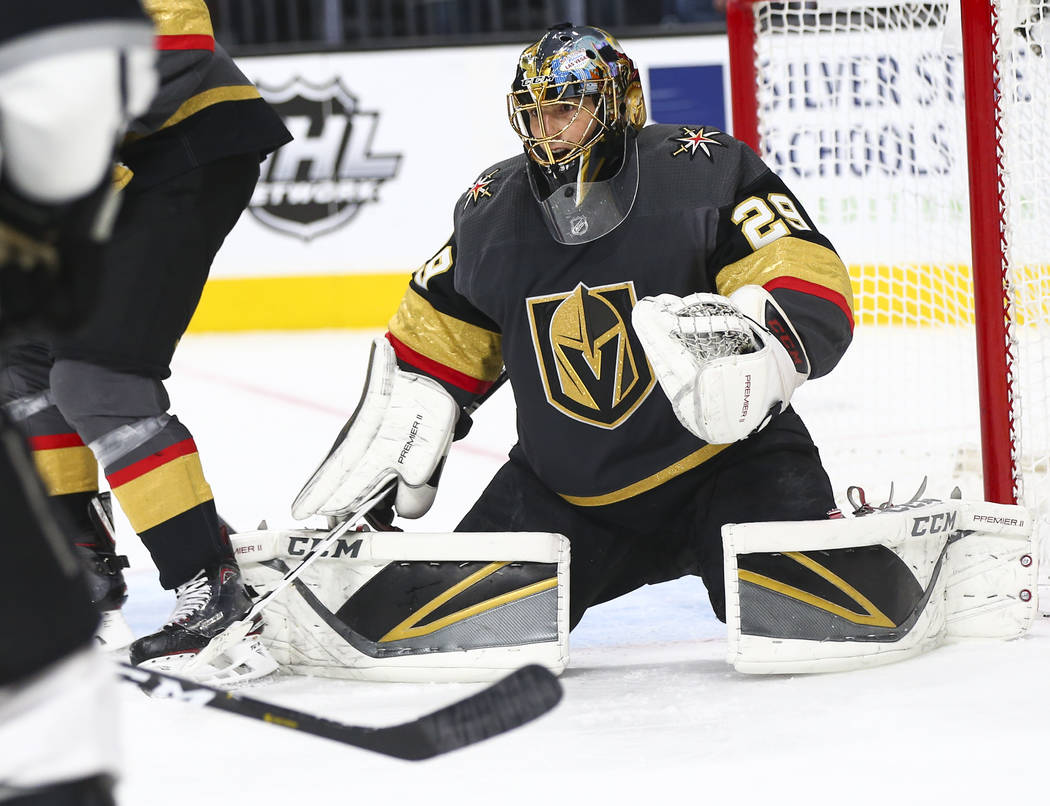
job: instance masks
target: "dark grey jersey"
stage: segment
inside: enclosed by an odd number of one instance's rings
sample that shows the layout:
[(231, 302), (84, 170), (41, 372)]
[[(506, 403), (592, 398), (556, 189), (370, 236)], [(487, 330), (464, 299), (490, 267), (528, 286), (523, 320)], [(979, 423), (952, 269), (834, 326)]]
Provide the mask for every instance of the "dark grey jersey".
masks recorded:
[(657, 486), (718, 454), (725, 446), (707, 445), (684, 429), (673, 414), (630, 323), (631, 308), (640, 297), (669, 293), (682, 296), (699, 291), (728, 295), (745, 284), (762, 285), (777, 299), (798, 331), (809, 357), (811, 378), (827, 373), (851, 342), (852, 296), (846, 267), (791, 192), (744, 143), (708, 127), (652, 125), (638, 134), (640, 181), (634, 207), (619, 227), (593, 242), (571, 246), (558, 243), (549, 234), (529, 185), (524, 154), (489, 167), (456, 203), (454, 235), (441, 251), (415, 274), (399, 310), (390, 323), (390, 338), (403, 363), (439, 379), (462, 403), (483, 392), (505, 364), (517, 400), (518, 452), (543, 482), (573, 504), (595, 506), (620, 501)]

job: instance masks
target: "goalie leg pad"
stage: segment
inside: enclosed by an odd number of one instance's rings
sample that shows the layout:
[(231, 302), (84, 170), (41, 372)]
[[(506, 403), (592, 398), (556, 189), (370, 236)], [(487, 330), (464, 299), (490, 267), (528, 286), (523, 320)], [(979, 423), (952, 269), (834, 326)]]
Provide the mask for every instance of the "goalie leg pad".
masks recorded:
[(1035, 555), (1031, 547), (1031, 521), (1025, 508), (955, 500), (944, 502), (926, 499), (854, 519), (726, 525), (723, 529), (730, 661), (739, 672), (780, 673), (839, 671), (886, 663), (920, 654), (952, 637), (1017, 637), (1027, 631), (1035, 612)]
[[(264, 610), (263, 642), (288, 671), (323, 676), (386, 681), (487, 681), (528, 663), (539, 663), (558, 674), (568, 662), (568, 541), (559, 535), (524, 533), (484, 534), (417, 534), (365, 532), (347, 535)], [(273, 587), (325, 533), (312, 530), (248, 532), (231, 537), (245, 579), (260, 595)]]
[(1037, 598), (1039, 565), (1034, 520), (1025, 508), (982, 502), (962, 502), (958, 525), (959, 529), (949, 546), (949, 575), (947, 583), (947, 629), (949, 638), (991, 638), (1010, 639), (1022, 636), (1030, 627), (1038, 610)]

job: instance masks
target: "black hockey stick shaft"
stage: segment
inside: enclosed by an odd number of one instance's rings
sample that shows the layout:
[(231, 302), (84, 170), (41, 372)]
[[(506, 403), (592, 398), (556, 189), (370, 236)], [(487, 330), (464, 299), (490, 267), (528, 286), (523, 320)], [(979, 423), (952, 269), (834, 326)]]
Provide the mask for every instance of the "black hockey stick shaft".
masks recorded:
[(153, 697), (173, 699), (204, 707), (210, 707), (405, 760), (423, 760), (468, 746), (516, 728), (551, 710), (562, 699), (562, 688), (556, 677), (544, 667), (537, 665), (524, 666), (479, 692), (412, 721), (385, 727), (370, 727), (351, 725), (247, 697), (233, 691), (226, 691), (172, 675), (120, 662), (118, 672), (121, 679), (135, 684)]

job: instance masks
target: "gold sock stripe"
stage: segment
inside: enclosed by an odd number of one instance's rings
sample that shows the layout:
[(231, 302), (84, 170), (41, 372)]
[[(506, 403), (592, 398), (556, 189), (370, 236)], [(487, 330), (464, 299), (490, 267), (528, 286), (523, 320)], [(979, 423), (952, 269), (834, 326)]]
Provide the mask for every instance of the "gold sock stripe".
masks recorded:
[(121, 507), (135, 531), (141, 533), (213, 498), (212, 490), (205, 479), (198, 453), (178, 457), (150, 471), (112, 489)]
[(33, 451), (34, 462), (50, 496), (84, 492), (99, 490), (98, 466), (95, 457), (87, 446), (75, 446)]

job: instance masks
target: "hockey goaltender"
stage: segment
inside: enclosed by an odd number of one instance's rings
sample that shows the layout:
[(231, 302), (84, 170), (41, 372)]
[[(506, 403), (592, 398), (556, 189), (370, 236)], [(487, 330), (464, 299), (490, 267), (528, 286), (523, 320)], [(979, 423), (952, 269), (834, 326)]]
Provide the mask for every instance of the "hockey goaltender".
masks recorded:
[[(728, 623), (730, 661), (744, 672), (788, 672), (845, 669), (907, 657), (954, 635), (1015, 636), (1025, 631), (1035, 609), (1031, 518), (1019, 507), (920, 498), (857, 517), (838, 517), (832, 488), (810, 435), (789, 402), (798, 385), (831, 372), (853, 338), (853, 296), (846, 266), (789, 188), (743, 143), (706, 125), (646, 125), (639, 73), (616, 39), (598, 28), (555, 25), (521, 53), (508, 97), (508, 116), (524, 152), (484, 169), (454, 206), (454, 234), (413, 276), (384, 338), (375, 339), (361, 402), (292, 506), (294, 517), (329, 516), (338, 529), (248, 533), (235, 539), (246, 580), (266, 597), (264, 643), (283, 667), (307, 673), (389, 680), (486, 679), (531, 661), (560, 672), (568, 660), (568, 634), (589, 607), (650, 584), (690, 575), (702, 577), (716, 615)], [(347, 530), (366, 513), (418, 517), (431, 505), (449, 446), (470, 427), (469, 409), (506, 376), (517, 403), (517, 444), (453, 535)], [(316, 547), (309, 565), (299, 566), (306, 546)]]

